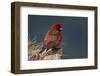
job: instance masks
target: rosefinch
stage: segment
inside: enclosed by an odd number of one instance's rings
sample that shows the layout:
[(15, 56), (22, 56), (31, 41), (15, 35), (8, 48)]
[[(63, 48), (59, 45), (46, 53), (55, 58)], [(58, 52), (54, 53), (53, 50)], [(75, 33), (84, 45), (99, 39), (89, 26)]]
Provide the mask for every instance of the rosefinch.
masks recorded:
[(57, 23), (52, 26), (51, 27), (46, 34), (45, 39), (44, 37), (43, 47), (41, 51), (38, 53), (42, 53), (44, 50), (45, 49), (56, 48), (60, 46), (62, 42), (62, 36), (61, 31), (63, 30), (60, 23)]

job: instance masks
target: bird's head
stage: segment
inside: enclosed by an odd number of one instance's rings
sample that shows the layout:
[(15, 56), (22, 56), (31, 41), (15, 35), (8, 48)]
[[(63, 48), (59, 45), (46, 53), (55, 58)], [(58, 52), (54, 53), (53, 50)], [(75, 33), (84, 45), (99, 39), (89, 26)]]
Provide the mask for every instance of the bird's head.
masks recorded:
[(55, 24), (50, 28), (56, 30), (61, 31), (64, 29), (62, 28), (60, 23), (57, 23)]

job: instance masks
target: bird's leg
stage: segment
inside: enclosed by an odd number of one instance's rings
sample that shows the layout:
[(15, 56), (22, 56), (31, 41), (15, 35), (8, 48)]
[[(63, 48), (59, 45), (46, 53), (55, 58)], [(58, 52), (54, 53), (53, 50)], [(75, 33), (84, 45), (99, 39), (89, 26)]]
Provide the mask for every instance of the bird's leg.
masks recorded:
[(44, 46), (41, 51), (38, 53), (42, 53), (45, 49)]
[(46, 53), (49, 49), (48, 47), (46, 50)]
[(56, 50), (55, 46), (53, 49), (52, 47), (52, 50)]
[(42, 57), (45, 57), (48, 53), (48, 52), (52, 50), (53, 49), (47, 48), (42, 52), (41, 56), (42, 54)]
[(48, 49), (45, 48), (41, 50), (39, 54), (41, 56), (39, 57), (43, 59), (44, 58), (46, 54), (46, 50)]
[(56, 47), (52, 48), (52, 50), (55, 54), (60, 48), (56, 48), (58, 47), (54, 48)]
[(52, 51), (52, 48), (46, 48), (42, 49), (39, 53), (41, 58), (43, 58), (47, 55), (49, 51)]

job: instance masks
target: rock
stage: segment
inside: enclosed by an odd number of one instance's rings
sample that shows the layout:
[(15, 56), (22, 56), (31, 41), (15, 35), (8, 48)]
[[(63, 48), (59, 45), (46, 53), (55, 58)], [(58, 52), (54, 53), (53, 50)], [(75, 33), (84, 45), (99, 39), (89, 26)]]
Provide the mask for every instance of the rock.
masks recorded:
[(48, 49), (48, 51), (44, 50), (43, 53), (39, 53), (41, 50), (43, 46), (43, 43), (41, 42), (37, 42), (36, 38), (32, 39), (34, 40), (29, 40), (28, 43), (28, 59), (29, 61), (40, 60), (54, 60), (61, 59), (63, 55), (63, 51), (62, 48), (58, 48)]
[(57, 48), (59, 49), (52, 49), (54, 50), (51, 49), (46, 52), (45, 52), (41, 54), (37, 53), (39, 54), (34, 54), (30, 56), (32, 57), (29, 57), (29, 60), (54, 60), (61, 59), (62, 55), (63, 57), (63, 52), (61, 48)]

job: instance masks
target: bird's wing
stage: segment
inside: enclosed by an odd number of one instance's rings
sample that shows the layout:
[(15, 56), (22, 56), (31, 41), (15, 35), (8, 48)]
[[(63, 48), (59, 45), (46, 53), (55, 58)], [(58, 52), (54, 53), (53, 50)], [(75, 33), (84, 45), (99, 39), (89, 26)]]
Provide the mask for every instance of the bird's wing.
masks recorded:
[(59, 33), (59, 31), (55, 30), (49, 30), (47, 34), (50, 35), (55, 35)]
[(59, 36), (59, 32), (56, 30), (49, 30), (46, 35), (44, 40), (54, 41), (58, 40)]

